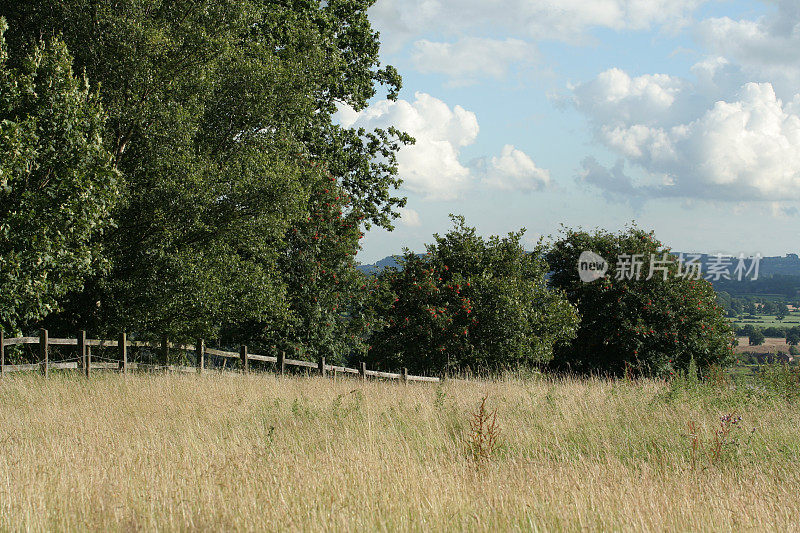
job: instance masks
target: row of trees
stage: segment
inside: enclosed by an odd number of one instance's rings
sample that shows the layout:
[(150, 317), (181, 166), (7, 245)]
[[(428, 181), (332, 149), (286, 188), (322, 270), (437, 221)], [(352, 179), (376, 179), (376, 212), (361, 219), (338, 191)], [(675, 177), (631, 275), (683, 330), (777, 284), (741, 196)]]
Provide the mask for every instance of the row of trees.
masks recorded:
[(750, 324), (744, 326), (736, 329), (736, 335), (748, 337), (750, 345), (758, 346), (764, 344), (766, 338), (785, 338), (787, 344), (795, 346), (800, 344), (800, 326), (796, 326), (789, 328), (784, 328), (770, 327), (762, 328), (756, 327)]
[[(651, 234), (634, 227), (615, 235), (601, 230), (594, 233), (565, 229), (550, 247), (541, 244), (530, 254), (520, 246), (521, 232), (483, 240), (457, 216), (454, 229), (443, 237), (437, 235), (423, 256), (406, 251), (399, 269), (386, 269), (377, 276), (373, 311), (378, 322), (372, 334), (369, 354), (373, 364), (395, 367), (401, 365), (423, 372), (472, 368), (514, 368), (527, 364), (580, 373), (599, 372), (669, 376), (689, 368), (693, 361), (700, 369), (732, 362), (734, 335), (709, 281), (679, 276), (677, 263), (669, 263), (658, 276), (647, 276), (652, 258), (662, 259), (670, 252)], [(606, 276), (587, 284), (578, 275), (578, 260), (583, 251), (593, 251), (612, 263)], [(623, 255), (642, 254), (641, 277), (623, 276), (616, 270), (615, 259)]]
[(727, 280), (723, 278), (714, 282), (715, 288), (720, 292), (724, 292), (737, 299), (745, 305), (749, 302), (765, 303), (767, 301), (773, 301), (777, 296), (787, 302), (798, 302), (798, 293), (800, 289), (800, 275), (797, 274), (796, 259), (793, 259), (794, 254), (790, 254), (785, 258), (766, 258), (762, 259), (760, 274), (758, 279), (749, 279), (745, 284), (735, 279)]
[[(786, 301), (775, 301), (753, 297), (733, 297), (725, 291), (720, 291), (718, 294), (718, 300), (730, 317), (738, 317), (742, 315), (755, 315), (776, 316), (777, 320), (782, 320), (792, 313)], [(791, 304), (794, 308), (798, 308), (799, 302), (795, 301)]]
[(98, 335), (126, 328), (132, 333), (164, 333), (176, 338), (204, 337), (329, 357), (363, 348), (363, 325), (356, 310), (367, 294), (353, 264), (362, 231), (372, 225), (388, 228), (404, 200), (393, 193), (399, 184), (395, 156), (399, 147), (414, 140), (395, 129), (368, 131), (342, 128), (331, 119), (339, 103), (362, 109), (382, 84), (393, 99), (402, 83), (395, 69), (378, 65), (378, 34), (371, 29), (366, 12), (372, 0), (202, 0), (194, 2), (83, 0), (0, 0), (0, 12), (4, 17), (0, 58), (0, 247), (0, 326), (8, 333), (42, 325), (61, 331), (87, 327)]
[(223, 345), (244, 343), (261, 352), (288, 350), (297, 357), (369, 360), (373, 365), (427, 372), (551, 365), (562, 370), (668, 375), (695, 362), (702, 367), (730, 360), (731, 334), (709, 283), (674, 276), (644, 280), (615, 280), (614, 274), (593, 283), (580, 282), (576, 268), (580, 251), (591, 250), (613, 261), (620, 253), (660, 256), (665, 250), (651, 235), (633, 227), (618, 235), (566, 230), (554, 244), (528, 253), (520, 245), (521, 232), (484, 240), (458, 216), (453, 229), (429, 246), (427, 255), (405, 254), (402, 269), (387, 269), (374, 278), (362, 275), (353, 262), (364, 230), (374, 225), (390, 229), (399, 206), (396, 152), (412, 138), (394, 129), (368, 131), (342, 128), (332, 118), (339, 103), (362, 110), (381, 84), (394, 99), (401, 84), (396, 70), (378, 65), (378, 36), (370, 27), (366, 12), (372, 0), (201, 0), (189, 3), (152, 0), (65, 0), (58, 2), (0, 0), (0, 11), (6, 18), (0, 33), (0, 328), (11, 334), (44, 326), (58, 332), (89, 328), (95, 335), (110, 335), (122, 329), (139, 336), (168, 334), (172, 339), (220, 338)]

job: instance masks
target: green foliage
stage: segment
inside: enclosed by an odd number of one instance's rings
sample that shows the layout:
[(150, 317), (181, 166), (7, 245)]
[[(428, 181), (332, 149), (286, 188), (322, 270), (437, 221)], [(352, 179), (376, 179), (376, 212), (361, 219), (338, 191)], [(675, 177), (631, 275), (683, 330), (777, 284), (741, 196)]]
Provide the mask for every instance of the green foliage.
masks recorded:
[(379, 43), (366, 14), (373, 0), (336, 0), (325, 2), (266, 0), (205, 0), (176, 3), (153, 0), (65, 0), (60, 2), (0, 0), (0, 10), (14, 22), (9, 37), (12, 60), (17, 61), (40, 34), (59, 33), (75, 54), (76, 65), (103, 85), (102, 97), (109, 114), (105, 142), (125, 180), (127, 195), (114, 213), (120, 227), (103, 240), (113, 260), (109, 275), (95, 277), (84, 291), (73, 293), (60, 319), (61, 329), (83, 326), (99, 332), (127, 327), (139, 332), (166, 333), (175, 338), (211, 337), (309, 354), (346, 353), (360, 342), (360, 325), (352, 318), (360, 313), (363, 283), (352, 266), (361, 228), (373, 223), (388, 228), (405, 200), (392, 195), (400, 183), (395, 155), (399, 147), (414, 140), (393, 128), (371, 131), (343, 129), (331, 120), (340, 102), (362, 110), (382, 83), (394, 99), (402, 81), (394, 68), (379, 65)]
[(800, 326), (796, 326), (791, 328), (786, 331), (786, 342), (793, 346), (800, 344)]
[(10, 69), (3, 35), (6, 29), (6, 22), (0, 18), (0, 327), (8, 333), (18, 333), (27, 324), (38, 321), (59, 308), (60, 299), (69, 292), (80, 289), (86, 277), (103, 270), (106, 264), (98, 238), (111, 227), (110, 213), (118, 194), (118, 175), (112, 167), (110, 154), (104, 148), (102, 138), (105, 116), (97, 93), (90, 90), (86, 79), (77, 78), (73, 73), (71, 56), (62, 42), (37, 43), (16, 69)]
[(763, 345), (765, 341), (765, 337), (764, 332), (760, 329), (755, 329), (747, 336), (749, 337), (748, 341), (750, 346), (756, 346)]
[(739, 329), (737, 329), (736, 334), (748, 337), (753, 334), (756, 330), (756, 329), (753, 325), (749, 324), (748, 324), (743, 327)]
[(765, 337), (774, 338), (785, 338), (787, 333), (787, 328), (767, 327), (762, 329), (762, 331)]
[[(654, 275), (650, 277), (651, 253), (660, 261), (670, 252), (650, 234), (632, 226), (619, 234), (597, 231), (592, 233), (564, 228), (561, 238), (555, 242), (547, 255), (552, 271), (550, 282), (552, 286), (565, 292), (570, 302), (577, 306), (581, 317), (580, 329), (571, 344), (559, 350), (554, 361), (554, 367), (580, 372), (605, 372), (621, 375), (628, 369), (646, 375), (668, 376), (687, 369), (693, 357), (697, 366), (701, 371), (715, 364), (728, 364), (732, 359), (733, 334), (710, 282), (677, 276), (677, 264), (670, 264), (664, 280), (664, 272), (654, 270)], [(609, 261), (609, 271), (605, 277), (590, 283), (581, 282), (578, 275), (578, 258), (583, 251), (593, 251)], [(641, 279), (617, 279), (617, 258), (623, 254), (642, 254)]]
[(371, 339), (370, 361), (385, 368), (407, 367), (415, 372), (433, 372), (530, 366), (550, 361), (554, 345), (571, 339), (577, 325), (575, 310), (558, 290), (548, 290), (545, 279), (547, 267), (539, 252), (526, 253), (520, 243), (522, 231), (503, 238), (495, 237), (484, 240), (459, 217), (453, 216), (454, 228), (444, 236), (435, 235), (435, 243), (427, 247), (427, 254), (422, 257), (407, 251), (402, 261), (402, 270), (386, 269), (378, 276), (379, 285), (373, 300), (373, 308), (380, 321)]
[(277, 259), (286, 288), (287, 303), (291, 312), (288, 321), (281, 322), (240, 323), (229, 328), (228, 333), (234, 337), (246, 337), (255, 349), (270, 352), (280, 348), (291, 351), (294, 357), (315, 359), (324, 355), (329, 362), (343, 362), (348, 353), (364, 351), (364, 331), (366, 324), (363, 313), (363, 301), (367, 294), (366, 278), (355, 268), (354, 259), (362, 233), (359, 229), (360, 216), (356, 211), (348, 210), (352, 204), (349, 197), (329, 173), (322, 173), (311, 189), (307, 217), (299, 221), (289, 230), (284, 242), (288, 250)]
[(759, 382), (763, 384), (766, 389), (785, 401), (797, 401), (800, 397), (800, 368), (795, 366), (793, 367), (781, 362), (781, 363), (765, 365), (759, 369)]

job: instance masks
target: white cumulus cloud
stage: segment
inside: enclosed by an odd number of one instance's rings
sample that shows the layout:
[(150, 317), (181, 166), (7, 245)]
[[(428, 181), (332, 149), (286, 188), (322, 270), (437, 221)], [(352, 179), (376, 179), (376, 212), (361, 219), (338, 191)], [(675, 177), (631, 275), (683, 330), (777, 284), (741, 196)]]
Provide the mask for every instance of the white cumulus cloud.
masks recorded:
[(795, 0), (775, 0), (776, 10), (755, 20), (746, 19), (734, 20), (729, 17), (709, 18), (698, 24), (697, 33), (701, 41), (716, 53), (737, 61), (749, 72), (770, 75), (785, 75), (787, 68), (794, 77), (800, 74), (800, 3)]
[(449, 200), (458, 197), (459, 193), (470, 185), (470, 170), (459, 162), (460, 149), (475, 142), (479, 129), (476, 114), (457, 105), (452, 108), (442, 101), (425, 93), (416, 92), (414, 102), (403, 100), (392, 101), (386, 100), (377, 103), (360, 112), (347, 107), (341, 107), (336, 117), (344, 127), (362, 127), (368, 130), (393, 126), (412, 135), (417, 140), (415, 145), (401, 148), (397, 156), (400, 175), (407, 189), (431, 199)]
[(676, 110), (676, 100), (686, 88), (686, 82), (679, 78), (663, 74), (650, 74), (637, 77), (632, 77), (621, 69), (613, 68), (599, 74), (594, 80), (580, 84), (573, 88), (573, 102), (578, 109), (588, 115), (594, 121), (601, 123), (618, 122), (622, 123), (655, 124), (675, 116)]
[(522, 38), (543, 39), (555, 39), (570, 42), (587, 40), (587, 30), (599, 27), (618, 30), (627, 29), (641, 30), (657, 26), (677, 27), (687, 23), (692, 12), (708, 0), (461, 0), (457, 2), (446, 2), (439, 0), (379, 0), (370, 10), (370, 18), (381, 33), (384, 44), (391, 50), (397, 50), (406, 43), (432, 31), (445, 35), (462, 35), (472, 33), (478, 28), (489, 28), (493, 32)]
[[(454, 200), (478, 181), (491, 188), (528, 192), (543, 189), (551, 184), (550, 171), (538, 167), (526, 153), (509, 144), (505, 145), (498, 156), (477, 158), (465, 166), (460, 160), (462, 148), (473, 143), (480, 130), (475, 114), (457, 105), (452, 107), (430, 95), (418, 92), (413, 102), (403, 100), (378, 102), (359, 112), (347, 106), (341, 106), (335, 117), (343, 127), (372, 129), (393, 126), (412, 135), (416, 141), (415, 145), (402, 147), (397, 155), (399, 173), (407, 190), (423, 195), (427, 199)], [(419, 216), (411, 210), (402, 210), (400, 223), (412, 226), (419, 222)]]
[(537, 54), (535, 46), (522, 40), (511, 38), (500, 40), (486, 38), (468, 37), (454, 42), (434, 42), (424, 39), (415, 42), (412, 57), (417, 70), (424, 73), (441, 73), (457, 79), (472, 79), (485, 76), (499, 78), (506, 75), (512, 63), (533, 61)]
[[(718, 101), (696, 112), (690, 120), (675, 121), (693, 108), (689, 103), (696, 99), (697, 94), (691, 87), (687, 90), (682, 82), (659, 76), (633, 78), (615, 69), (574, 90), (575, 105), (588, 116), (595, 129), (595, 135), (602, 143), (620, 156), (621, 160), (612, 169), (607, 169), (591, 158), (584, 159), (582, 179), (614, 195), (631, 196), (675, 196), (729, 200), (798, 200), (800, 195), (800, 95), (787, 104), (778, 98), (771, 83), (746, 83), (735, 97)], [(636, 166), (646, 178), (645, 183), (636, 183), (624, 173), (624, 161)]]
[(409, 227), (417, 227), (421, 226), (421, 220), (418, 212), (410, 208), (397, 208), (400, 215), (399, 222), (402, 225)]
[(502, 190), (528, 192), (540, 190), (550, 185), (550, 170), (539, 168), (527, 154), (511, 145), (505, 145), (499, 156), (494, 156), (487, 160), (483, 158), (475, 162), (476, 170), (483, 175), (481, 182), (488, 187)]

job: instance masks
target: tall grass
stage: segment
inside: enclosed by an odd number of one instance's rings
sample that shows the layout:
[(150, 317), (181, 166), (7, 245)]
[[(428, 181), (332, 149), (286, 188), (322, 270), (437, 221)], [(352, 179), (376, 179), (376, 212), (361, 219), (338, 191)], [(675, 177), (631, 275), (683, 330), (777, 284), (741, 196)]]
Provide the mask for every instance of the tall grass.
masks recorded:
[[(800, 512), (800, 435), (798, 403), (762, 387), (707, 386), (696, 382), (623, 381), (531, 378), (511, 378), (480, 382), (450, 380), (439, 386), (308, 378), (208, 374), (203, 376), (96, 375), (88, 382), (75, 376), (10, 376), (0, 382), (0, 530), (483, 530), (636, 529), (657, 530), (797, 529)], [(720, 461), (697, 461), (686, 424), (693, 423), (695, 438), (711, 443), (723, 417), (734, 412), (752, 438), (732, 443)], [(494, 454), (477, 462), (468, 445), (473, 416), (486, 394), (485, 410), (497, 409), (498, 441)]]

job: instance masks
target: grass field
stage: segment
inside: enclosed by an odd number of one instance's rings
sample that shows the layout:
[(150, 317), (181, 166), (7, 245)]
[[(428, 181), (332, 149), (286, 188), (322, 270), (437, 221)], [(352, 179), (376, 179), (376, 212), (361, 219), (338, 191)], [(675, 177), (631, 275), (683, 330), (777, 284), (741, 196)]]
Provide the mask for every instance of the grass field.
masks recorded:
[[(800, 431), (796, 376), (776, 376), (775, 387), (593, 380), (509, 379), (480, 382), (447, 381), (441, 385), (415, 385), (262, 375), (147, 376), (98, 375), (88, 382), (73, 375), (47, 379), (29, 375), (6, 377), (0, 386), (0, 530), (310, 530), (620, 530), (798, 530), (800, 511)], [(485, 393), (489, 410), (497, 408), (498, 446), (477, 456), (469, 451), (471, 417)], [(721, 423), (719, 418), (732, 413), (742, 418), (739, 423)]]
[(758, 327), (792, 327), (800, 324), (800, 312), (796, 311), (793, 311), (782, 320), (778, 320), (775, 315), (756, 315), (757, 319), (731, 320), (735, 327), (742, 327), (748, 324)]

